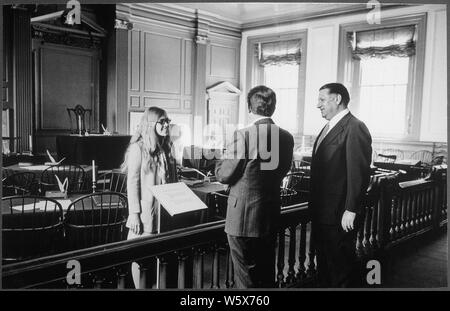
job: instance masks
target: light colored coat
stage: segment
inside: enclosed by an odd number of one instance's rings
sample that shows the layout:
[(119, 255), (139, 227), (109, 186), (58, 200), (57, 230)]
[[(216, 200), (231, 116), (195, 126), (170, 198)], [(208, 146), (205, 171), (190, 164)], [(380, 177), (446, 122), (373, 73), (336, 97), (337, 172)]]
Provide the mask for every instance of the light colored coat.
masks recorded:
[[(150, 189), (150, 186), (162, 184), (169, 182), (166, 177), (166, 170), (165, 166), (173, 165), (175, 164), (167, 162), (163, 153), (158, 159), (153, 168), (146, 169), (144, 164), (142, 165), (144, 159), (139, 144), (134, 142), (130, 147), (128, 158), (127, 187), (129, 214), (139, 214), (143, 227), (143, 231), (147, 233), (157, 233), (158, 229), (158, 204), (153, 195)], [(126, 226), (129, 227), (129, 223), (128, 220)], [(163, 165), (165, 161), (167, 165)]]

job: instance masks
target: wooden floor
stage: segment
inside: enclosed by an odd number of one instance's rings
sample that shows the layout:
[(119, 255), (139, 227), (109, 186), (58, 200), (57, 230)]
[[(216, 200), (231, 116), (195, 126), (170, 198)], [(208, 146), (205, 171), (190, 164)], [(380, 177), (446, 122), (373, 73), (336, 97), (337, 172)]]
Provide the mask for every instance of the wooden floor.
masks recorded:
[(448, 283), (447, 276), (447, 252), (448, 246), (446, 230), (436, 234), (429, 234), (399, 246), (389, 255), (389, 262), (388, 271), (382, 274), (386, 280), (382, 281), (382, 287), (389, 288), (431, 288), (446, 287)]

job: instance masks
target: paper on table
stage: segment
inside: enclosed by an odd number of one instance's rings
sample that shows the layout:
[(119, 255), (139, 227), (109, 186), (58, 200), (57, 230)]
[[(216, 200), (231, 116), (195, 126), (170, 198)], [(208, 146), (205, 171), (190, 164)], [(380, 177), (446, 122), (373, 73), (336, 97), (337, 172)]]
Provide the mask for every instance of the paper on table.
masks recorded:
[[(39, 201), (35, 203), (37, 204), (32, 203), (26, 204), (23, 205), (23, 210), (26, 211), (32, 211), (33, 209), (38, 210), (45, 210), (45, 208), (46, 202), (47, 204), (47, 209), (50, 209), (50, 205), (46, 201)], [(18, 205), (20, 206), (13, 206), (12, 208), (15, 210), (21, 211), (22, 209), (22, 205)]]
[(166, 209), (168, 213), (172, 216), (179, 214), (203, 209), (207, 209), (207, 205), (190, 189), (189, 189), (187, 185), (182, 182), (177, 182), (179, 183), (174, 183), (154, 186), (150, 187), (151, 191), (162, 206)]
[(31, 166), (27, 166), (21, 167), (21, 169), (30, 170), (44, 170), (48, 168), (50, 166), (46, 165), (33, 165)]

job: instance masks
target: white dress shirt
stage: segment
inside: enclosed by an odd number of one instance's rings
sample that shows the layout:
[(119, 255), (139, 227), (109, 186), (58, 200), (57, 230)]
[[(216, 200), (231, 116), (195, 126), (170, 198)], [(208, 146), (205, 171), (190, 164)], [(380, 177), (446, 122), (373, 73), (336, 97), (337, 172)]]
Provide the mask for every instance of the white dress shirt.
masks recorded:
[(346, 115), (350, 112), (348, 108), (347, 108), (342, 111), (336, 114), (329, 122), (329, 128), (327, 133), (325, 134), (328, 134), (337, 123)]

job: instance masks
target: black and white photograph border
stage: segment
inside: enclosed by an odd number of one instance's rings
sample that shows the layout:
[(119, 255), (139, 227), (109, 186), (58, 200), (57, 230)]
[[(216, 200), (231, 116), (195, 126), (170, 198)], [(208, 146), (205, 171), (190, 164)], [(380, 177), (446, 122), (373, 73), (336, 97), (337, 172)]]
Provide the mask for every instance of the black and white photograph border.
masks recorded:
[[(38, 1), (9, 1), (0, 6), (2, 113), (1, 289), (90, 290), (193, 290), (176, 301), (180, 307), (254, 306), (273, 307), (268, 295), (241, 296), (236, 290), (298, 291), (359, 290), (448, 290), (447, 184), (448, 134), (447, 50), (449, 24), (446, 1), (359, 1), (227, 2), (134, 2), (58, 0)], [(210, 289), (235, 294), (210, 299), (200, 295)]]

